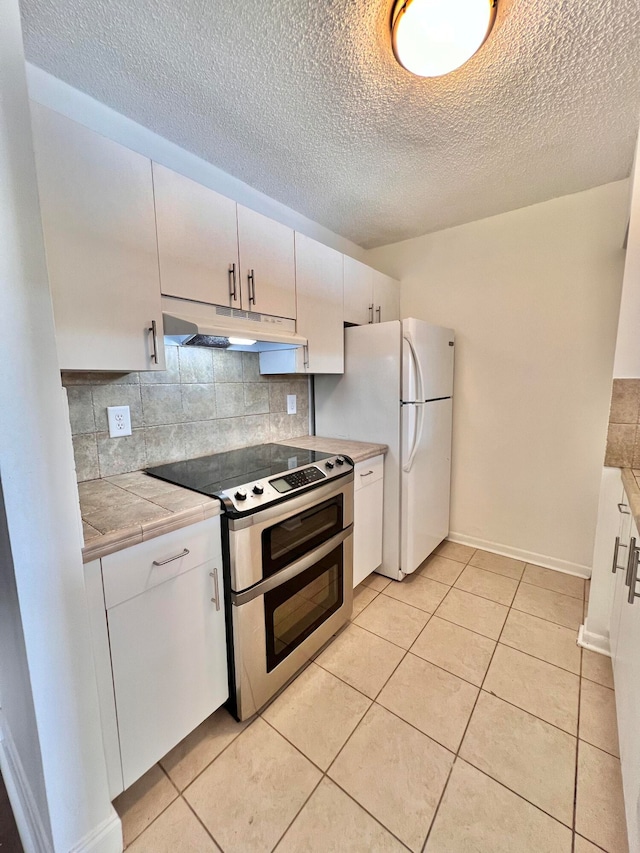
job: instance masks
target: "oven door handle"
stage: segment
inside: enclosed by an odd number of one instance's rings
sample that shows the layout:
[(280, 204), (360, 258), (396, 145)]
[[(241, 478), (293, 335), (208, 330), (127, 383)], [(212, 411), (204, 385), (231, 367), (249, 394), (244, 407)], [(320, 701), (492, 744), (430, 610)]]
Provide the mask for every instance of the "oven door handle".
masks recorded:
[(241, 606), (287, 582), (306, 571), (326, 556), (353, 533), (353, 523), (335, 536), (298, 560), (262, 581), (242, 592), (231, 594), (232, 605)]

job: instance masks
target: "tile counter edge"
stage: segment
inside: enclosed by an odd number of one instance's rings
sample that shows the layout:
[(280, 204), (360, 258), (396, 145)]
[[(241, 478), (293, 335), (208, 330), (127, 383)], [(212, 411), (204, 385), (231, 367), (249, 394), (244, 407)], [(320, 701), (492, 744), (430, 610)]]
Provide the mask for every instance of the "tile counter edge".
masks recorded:
[(343, 453), (351, 457), (356, 464), (379, 455), (385, 455), (389, 449), (387, 444), (371, 443), (338, 438), (307, 435), (303, 435), (275, 442), (282, 445), (338, 454)]
[(629, 468), (620, 468), (621, 476), (624, 488), (636, 526), (640, 528), (640, 470), (636, 470)]

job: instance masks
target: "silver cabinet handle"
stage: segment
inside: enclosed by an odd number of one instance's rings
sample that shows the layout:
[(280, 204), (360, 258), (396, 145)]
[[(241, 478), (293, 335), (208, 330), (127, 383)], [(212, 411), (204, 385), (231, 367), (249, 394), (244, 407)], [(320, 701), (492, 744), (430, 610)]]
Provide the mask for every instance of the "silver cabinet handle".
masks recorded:
[(625, 578), (625, 585), (630, 587), (631, 577), (631, 573), (633, 566), (633, 561), (634, 555), (636, 551), (636, 540), (633, 536), (630, 540), (629, 547), (626, 571)]
[(369, 307), (369, 312), (370, 318), (368, 323), (373, 324), (374, 320), (374, 304), (370, 304)]
[(186, 547), (181, 553), (162, 561), (158, 561), (154, 560), (152, 565), (158, 566), (162, 566), (179, 559), (189, 554), (189, 551)]
[(380, 305), (376, 307), (377, 321), (379, 324), (381, 321), (381, 307)]
[(633, 604), (636, 597), (640, 597), (640, 594), (636, 590), (636, 586), (640, 554), (640, 550), (634, 548), (633, 556), (631, 560), (631, 566), (628, 599), (628, 603)]
[(362, 477), (366, 477), (373, 474), (374, 473), (373, 470), (369, 470), (368, 472), (364, 473), (360, 473), (361, 478)]
[(306, 370), (310, 369), (309, 368), (309, 350), (308, 345), (304, 345), (303, 348), (303, 365)]
[(157, 325), (156, 320), (152, 320), (150, 326), (147, 331), (151, 333), (152, 337), (153, 351), (151, 355), (151, 359), (156, 365), (159, 363), (158, 354), (157, 331)]
[(618, 569), (625, 568), (618, 566), (618, 553), (620, 548), (627, 548), (627, 545), (621, 543), (618, 535), (615, 540), (614, 552), (612, 566), (612, 572), (614, 575)]
[(220, 611), (219, 581), (218, 583), (218, 569), (214, 568), (213, 572), (209, 572), (211, 578), (212, 577), (214, 581), (214, 595), (215, 597), (211, 599), (212, 603), (215, 603), (216, 607), (216, 611)]
[(617, 505), (620, 513), (623, 514), (630, 514), (629, 510), (627, 505), (623, 503), (618, 503)]
[(236, 274), (236, 267), (235, 263), (231, 263), (229, 267), (228, 276), (229, 274), (229, 290), (230, 300), (237, 301)]
[(253, 303), (255, 307), (255, 303), (256, 299), (255, 294), (255, 276), (253, 268), (248, 275), (249, 299), (249, 303)]

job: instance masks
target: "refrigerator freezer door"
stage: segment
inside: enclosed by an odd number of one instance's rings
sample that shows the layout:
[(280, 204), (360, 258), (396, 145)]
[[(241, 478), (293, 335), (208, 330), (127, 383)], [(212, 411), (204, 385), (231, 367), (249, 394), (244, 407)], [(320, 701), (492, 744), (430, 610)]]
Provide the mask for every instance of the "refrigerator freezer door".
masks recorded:
[(400, 480), (401, 468), (400, 453), (401, 331), (401, 321), (390, 321), (384, 323), (353, 327), (345, 330), (345, 374), (341, 376), (319, 375), (315, 376), (315, 418), (317, 435), (388, 444), (384, 465), (383, 563), (379, 572), (398, 580), (400, 557)]
[(451, 465), (452, 399), (402, 407), (402, 446), (401, 505), (401, 569), (406, 574), (413, 572), (432, 552), (447, 535), (449, 530), (450, 477)]
[(402, 321), (403, 367), (402, 400), (407, 402), (431, 400), (453, 396), (454, 334), (453, 330), (429, 324), (419, 320), (410, 318)]

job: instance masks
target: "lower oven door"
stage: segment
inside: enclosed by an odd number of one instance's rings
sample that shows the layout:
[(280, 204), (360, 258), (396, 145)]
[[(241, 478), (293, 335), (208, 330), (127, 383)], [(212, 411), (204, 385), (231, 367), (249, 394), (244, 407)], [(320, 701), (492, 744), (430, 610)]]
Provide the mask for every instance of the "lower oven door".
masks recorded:
[(253, 715), (287, 683), (348, 620), (352, 611), (352, 525), (304, 557), (245, 592), (232, 595), (232, 613), (237, 717), (242, 720)]

